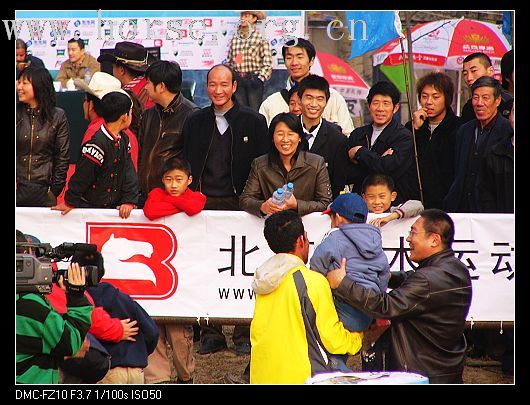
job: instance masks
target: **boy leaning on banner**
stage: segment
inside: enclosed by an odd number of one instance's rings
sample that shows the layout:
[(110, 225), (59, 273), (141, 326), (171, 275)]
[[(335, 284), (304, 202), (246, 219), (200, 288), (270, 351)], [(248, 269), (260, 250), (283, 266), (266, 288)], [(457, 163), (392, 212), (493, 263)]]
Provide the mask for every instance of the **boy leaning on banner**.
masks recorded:
[(375, 218), (370, 221), (370, 224), (381, 227), (387, 223), (397, 219), (410, 218), (420, 215), (424, 208), (423, 204), (417, 200), (409, 200), (397, 206), (390, 206), (396, 199), (397, 195), (392, 177), (382, 174), (373, 174), (365, 178), (362, 187), (362, 196), (367, 205), (369, 212), (377, 214), (386, 213), (390, 212), (390, 214), (384, 217)]
[[(147, 199), (143, 208), (144, 215), (151, 220), (178, 213), (183, 211), (190, 216), (198, 214), (204, 207), (207, 197), (200, 192), (194, 192), (187, 187), (192, 183), (191, 167), (188, 161), (178, 158), (172, 158), (163, 164), (161, 177), (164, 188), (155, 188), (149, 192)], [(191, 325), (185, 325), (168, 322), (164, 323), (157, 321), (160, 336), (155, 351), (149, 356), (148, 365), (144, 371), (147, 383), (167, 383), (173, 381), (170, 360), (167, 353), (167, 345), (171, 346), (173, 363), (177, 374), (176, 383), (193, 383), (193, 379), (195, 367), (195, 361), (193, 353), (193, 330)]]
[(129, 138), (124, 131), (131, 125), (133, 102), (127, 93), (120, 89), (107, 94), (101, 99), (103, 123), (99, 129), (88, 142), (83, 144), (81, 154), (74, 173), (70, 179), (65, 197), (65, 202), (52, 207), (52, 210), (62, 211), (63, 216), (75, 208), (113, 208), (118, 209), (121, 218), (128, 218), (133, 208), (135, 208), (138, 200), (138, 178), (131, 157)]

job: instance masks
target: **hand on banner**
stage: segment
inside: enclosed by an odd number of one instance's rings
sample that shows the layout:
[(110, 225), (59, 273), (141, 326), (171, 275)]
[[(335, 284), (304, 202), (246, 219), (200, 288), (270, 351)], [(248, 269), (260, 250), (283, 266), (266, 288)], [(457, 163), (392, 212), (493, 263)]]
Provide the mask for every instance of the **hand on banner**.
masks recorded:
[(62, 212), (61, 215), (65, 215), (71, 211), (74, 207), (67, 204), (65, 202), (51, 207), (51, 210), (57, 210)]
[(397, 213), (393, 213), (389, 215), (381, 218), (375, 218), (369, 221), (370, 224), (375, 226), (380, 227), (384, 226), (387, 223), (395, 219), (399, 219), (399, 215)]
[(130, 216), (131, 211), (134, 209), (135, 205), (127, 203), (123, 204), (120, 204), (122, 205), (116, 207), (119, 211), (119, 215), (121, 218), (126, 219)]
[(424, 123), (427, 118), (427, 109), (423, 107), (422, 107), (413, 113), (413, 125), (415, 130), (419, 130), (422, 127)]
[(337, 269), (331, 270), (327, 273), (326, 277), (329, 283), (331, 288), (334, 289), (338, 288), (342, 280), (346, 275), (346, 259), (342, 257), (341, 266), (341, 267)]

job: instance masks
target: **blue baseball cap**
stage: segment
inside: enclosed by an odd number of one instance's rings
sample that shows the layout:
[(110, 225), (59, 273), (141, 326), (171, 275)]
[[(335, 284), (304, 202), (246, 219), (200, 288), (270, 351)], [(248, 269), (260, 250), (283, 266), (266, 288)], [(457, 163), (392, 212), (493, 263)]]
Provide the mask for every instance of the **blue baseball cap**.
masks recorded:
[(358, 193), (345, 193), (339, 195), (328, 207), (322, 214), (328, 214), (332, 212), (336, 213), (355, 223), (365, 223), (368, 215), (368, 209), (366, 203)]

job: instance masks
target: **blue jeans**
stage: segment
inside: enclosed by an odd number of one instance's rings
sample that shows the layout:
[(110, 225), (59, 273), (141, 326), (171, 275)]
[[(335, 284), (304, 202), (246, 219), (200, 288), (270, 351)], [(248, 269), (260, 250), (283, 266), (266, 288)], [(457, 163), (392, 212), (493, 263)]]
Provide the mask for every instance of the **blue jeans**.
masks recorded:
[[(339, 298), (333, 296), (335, 305), (339, 319), (342, 321), (345, 328), (351, 331), (362, 331), (368, 329), (368, 328), (372, 321), (372, 317), (369, 316), (347, 304)], [(329, 357), (330, 362), (329, 364), (331, 369), (348, 373), (353, 371), (346, 366), (346, 362), (348, 358), (348, 354), (330, 354)]]
[(333, 297), (338, 316), (340, 321), (342, 321), (345, 328), (351, 331), (362, 331), (367, 329), (371, 323), (373, 319), (369, 316), (355, 308), (349, 305), (339, 298)]

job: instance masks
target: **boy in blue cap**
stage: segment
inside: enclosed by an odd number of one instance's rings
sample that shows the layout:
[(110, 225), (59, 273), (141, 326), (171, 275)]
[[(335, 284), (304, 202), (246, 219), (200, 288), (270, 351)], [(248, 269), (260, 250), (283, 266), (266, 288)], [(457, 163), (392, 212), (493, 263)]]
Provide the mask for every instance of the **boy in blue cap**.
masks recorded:
[[(323, 213), (330, 214), (332, 228), (324, 237), (322, 242), (316, 248), (310, 262), (310, 268), (325, 275), (332, 270), (340, 267), (342, 258), (347, 258), (346, 277), (350, 277), (358, 283), (379, 293), (386, 291), (390, 274), (390, 269), (387, 258), (383, 250), (380, 230), (376, 227), (367, 223), (368, 209), (364, 200), (356, 193), (345, 193), (338, 196)], [(367, 329), (372, 322), (372, 318), (338, 298), (334, 296), (335, 305), (339, 318), (343, 323), (345, 328), (351, 331), (362, 331)], [(345, 365), (346, 356), (340, 355), (330, 355), (330, 360), (336, 369), (347, 372), (351, 371)]]

